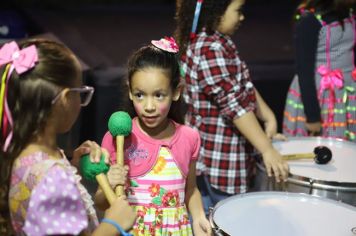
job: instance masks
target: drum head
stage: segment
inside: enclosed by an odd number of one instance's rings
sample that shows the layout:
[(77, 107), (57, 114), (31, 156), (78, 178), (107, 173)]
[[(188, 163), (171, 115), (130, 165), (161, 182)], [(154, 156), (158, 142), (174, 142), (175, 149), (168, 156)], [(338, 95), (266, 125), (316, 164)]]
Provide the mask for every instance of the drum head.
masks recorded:
[(290, 172), (293, 176), (300, 176), (315, 180), (317, 180), (344, 183), (356, 184), (356, 176), (355, 172), (356, 162), (356, 144), (351, 142), (330, 138), (311, 137), (301, 138), (291, 138), (287, 141), (273, 142), (274, 147), (282, 154), (312, 153), (315, 147), (320, 146), (327, 146), (332, 152), (332, 158), (330, 162), (326, 164), (316, 164), (313, 159), (305, 160), (300, 160), (288, 161)]
[(356, 235), (356, 208), (333, 200), (297, 193), (275, 192), (258, 192), (256, 193), (250, 193), (233, 196), (218, 203), (212, 212), (215, 225), (224, 232), (230, 235), (247, 236), (313, 236), (317, 235), (330, 236), (340, 235), (351, 236)]

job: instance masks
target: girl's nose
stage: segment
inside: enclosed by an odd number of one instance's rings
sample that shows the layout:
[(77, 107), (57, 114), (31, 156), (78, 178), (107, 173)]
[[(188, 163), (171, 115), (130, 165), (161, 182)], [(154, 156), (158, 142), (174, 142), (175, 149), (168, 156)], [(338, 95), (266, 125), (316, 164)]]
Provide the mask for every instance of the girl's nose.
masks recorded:
[(243, 13), (241, 13), (239, 17), (239, 21), (243, 21), (245, 18)]
[(145, 107), (144, 107), (147, 112), (151, 112), (155, 110), (155, 105), (153, 99), (149, 98), (148, 97), (145, 103)]

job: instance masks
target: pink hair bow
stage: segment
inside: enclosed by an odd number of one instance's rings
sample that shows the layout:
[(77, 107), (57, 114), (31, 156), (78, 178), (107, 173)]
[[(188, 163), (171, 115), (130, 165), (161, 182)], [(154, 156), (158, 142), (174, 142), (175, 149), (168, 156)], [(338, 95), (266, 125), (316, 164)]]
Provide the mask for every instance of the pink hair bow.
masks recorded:
[(5, 71), (2, 77), (1, 83), (0, 100), (0, 125), (3, 132), (2, 136), (7, 136), (2, 150), (6, 151), (10, 145), (13, 133), (12, 130), (13, 122), (11, 112), (8, 106), (7, 97), (8, 88), (7, 90), (8, 81), (13, 70), (16, 70), (17, 74), (21, 74), (25, 72), (34, 67), (38, 59), (37, 48), (33, 45), (20, 50), (16, 42), (12, 41), (12, 42), (4, 44), (0, 51), (0, 66), (8, 64), (10, 65)]
[(176, 42), (173, 37), (166, 37), (159, 40), (152, 40), (151, 43), (156, 47), (162, 50), (173, 53), (177, 53), (179, 50), (179, 48)]
[(341, 69), (339, 69), (331, 70), (324, 65), (320, 65), (317, 71), (321, 76), (321, 77), (319, 93), (319, 98), (321, 98), (322, 93), (325, 89), (330, 91), (330, 97), (328, 101), (328, 111), (329, 109), (328, 116), (328, 122), (331, 123), (333, 122), (334, 114), (334, 106), (336, 98), (335, 97), (335, 88), (339, 89), (343, 87), (343, 74)]
[(11, 63), (18, 74), (21, 74), (34, 67), (36, 62), (38, 61), (38, 56), (36, 48), (34, 45), (32, 45), (21, 50), (19, 48), (16, 42), (12, 41), (12, 42), (4, 44), (4, 45), (0, 50), (0, 66), (10, 63)]

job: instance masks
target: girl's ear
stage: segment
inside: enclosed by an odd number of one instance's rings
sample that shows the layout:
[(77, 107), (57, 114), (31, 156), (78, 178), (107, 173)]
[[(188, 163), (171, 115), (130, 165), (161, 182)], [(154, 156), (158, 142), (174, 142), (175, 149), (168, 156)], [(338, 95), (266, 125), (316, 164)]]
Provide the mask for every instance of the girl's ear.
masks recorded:
[(181, 83), (180, 82), (176, 88), (173, 93), (173, 97), (172, 100), (174, 101), (178, 101), (178, 99), (179, 99), (184, 87), (185, 86)]
[(70, 97), (69, 99), (70, 92), (69, 94), (69, 88), (66, 88), (61, 91), (59, 100), (62, 105), (66, 105), (68, 104), (70, 100), (69, 101)]

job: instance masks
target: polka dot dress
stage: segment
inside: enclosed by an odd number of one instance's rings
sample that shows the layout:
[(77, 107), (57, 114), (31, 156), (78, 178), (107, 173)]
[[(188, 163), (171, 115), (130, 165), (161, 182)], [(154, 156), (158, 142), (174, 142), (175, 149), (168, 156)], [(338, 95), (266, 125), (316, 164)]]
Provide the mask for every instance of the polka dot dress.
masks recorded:
[(37, 153), (30, 156), (21, 158), (16, 164), (12, 172), (11, 181), (11, 186), (9, 194), (11, 219), (16, 235), (40, 236), (41, 235), (65, 235), (67, 234), (76, 235), (90, 227), (90, 223), (88, 215), (88, 208), (92, 208), (92, 202), (89, 198), (89, 207), (87, 206), (88, 200), (83, 200), (86, 196), (87, 192), (81, 188), (78, 184), (80, 177), (74, 174), (67, 160), (63, 161), (51, 160), (45, 153)]

